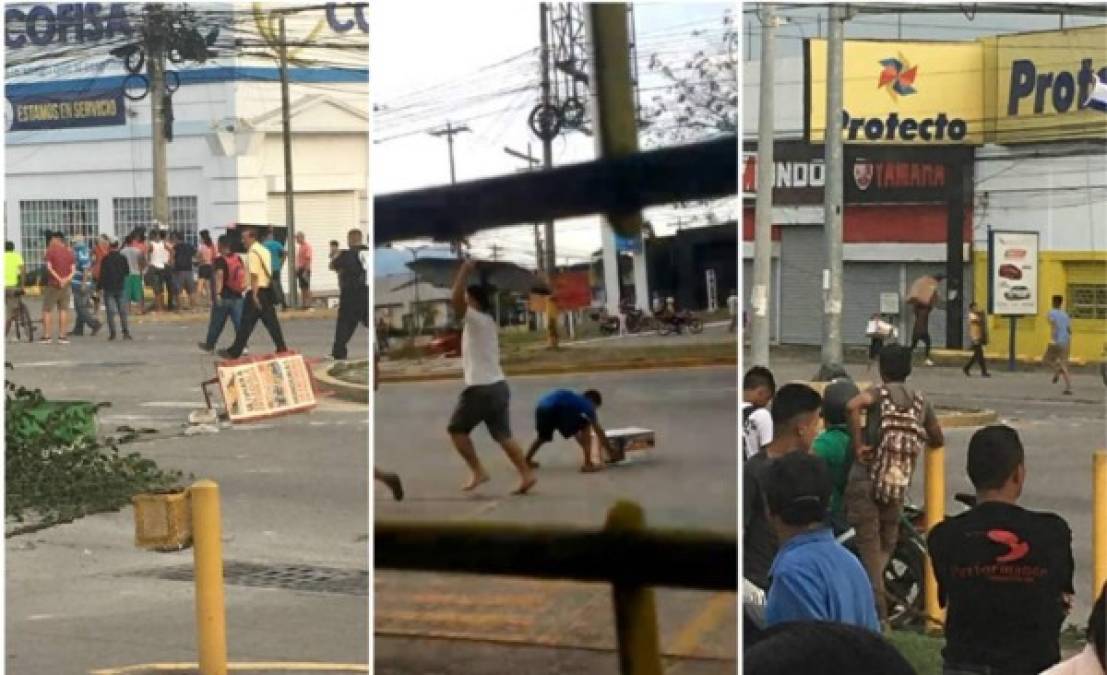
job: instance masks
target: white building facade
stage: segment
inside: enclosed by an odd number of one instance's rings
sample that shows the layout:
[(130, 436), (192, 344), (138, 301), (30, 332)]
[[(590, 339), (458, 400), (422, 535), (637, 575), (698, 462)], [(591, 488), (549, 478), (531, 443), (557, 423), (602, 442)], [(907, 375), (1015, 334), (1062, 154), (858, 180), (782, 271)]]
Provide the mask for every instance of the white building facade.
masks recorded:
[[(89, 236), (105, 233), (122, 238), (136, 227), (152, 225), (152, 145), (150, 96), (131, 101), (143, 92), (145, 78), (131, 76), (110, 50), (139, 41), (146, 16), (142, 5), (115, 3), (104, 5), (6, 5), (6, 100), (5, 233), (34, 270), (42, 256), (46, 230)], [(173, 138), (167, 147), (170, 226), (192, 240), (205, 228), (214, 236), (237, 224), (285, 226), (285, 190), (277, 22), (274, 5), (197, 5), (198, 31), (214, 37), (214, 55), (204, 63), (166, 63), (172, 96)], [(327, 269), (327, 250), (332, 239), (345, 248), (348, 229), (368, 230), (370, 216), (367, 184), (369, 131), (367, 7), (330, 5), (309, 7), (287, 16), (294, 194), (296, 225), (314, 249), (313, 286), (324, 294), (337, 288), (336, 276)]]

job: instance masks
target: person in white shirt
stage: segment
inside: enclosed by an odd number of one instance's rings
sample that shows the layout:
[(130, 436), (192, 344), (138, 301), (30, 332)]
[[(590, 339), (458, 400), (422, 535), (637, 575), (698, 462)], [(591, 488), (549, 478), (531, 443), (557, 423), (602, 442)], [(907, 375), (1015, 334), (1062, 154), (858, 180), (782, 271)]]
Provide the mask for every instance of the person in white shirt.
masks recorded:
[(462, 323), (462, 365), (466, 388), (462, 391), (447, 428), (452, 442), (472, 473), (462, 489), (469, 492), (490, 479), (477, 456), (471, 437), (472, 430), (481, 423), (485, 424), (491, 436), (502, 448), (520, 475), (520, 484), (512, 494), (524, 494), (534, 486), (537, 480), (524, 458), (522, 449), (512, 436), (509, 411), (510, 391), (501, 368), (498, 337), (498, 325), (490, 313), (490, 304), (486, 287), (477, 285), (466, 287), (467, 279), (475, 267), (474, 261), (467, 259), (460, 266), (453, 285), (451, 300), (457, 320)]
[(731, 289), (726, 301), (730, 320), (728, 327), (728, 332), (735, 332), (736, 330), (739, 305), (739, 299), (735, 290)]
[(754, 366), (747, 371), (743, 379), (742, 439), (744, 459), (749, 459), (772, 441), (774, 433), (772, 416), (768, 408), (775, 394), (775, 380), (771, 371), (763, 366)]

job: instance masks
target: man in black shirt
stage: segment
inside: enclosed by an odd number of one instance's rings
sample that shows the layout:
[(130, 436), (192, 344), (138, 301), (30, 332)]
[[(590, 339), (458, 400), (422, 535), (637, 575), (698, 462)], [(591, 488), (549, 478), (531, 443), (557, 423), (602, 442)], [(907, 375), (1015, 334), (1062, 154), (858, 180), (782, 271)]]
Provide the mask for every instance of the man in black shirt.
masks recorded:
[(794, 451), (810, 452), (811, 445), (818, 432), (819, 414), (821, 399), (818, 393), (806, 385), (788, 384), (778, 389), (772, 404), (774, 435), (773, 441), (762, 448), (743, 464), (743, 576), (761, 589), (767, 589), (769, 584), (768, 573), (778, 549), (777, 537), (768, 518), (765, 499), (764, 482), (765, 471), (772, 460)]
[(121, 255), (118, 241), (112, 241), (108, 252), (101, 262), (99, 273), (98, 286), (103, 293), (109, 331), (108, 340), (115, 340), (117, 335), (115, 322), (115, 318), (118, 314), (123, 340), (132, 340), (128, 324), (128, 300), (125, 293), (125, 283), (129, 273), (129, 265), (126, 259)]
[(977, 431), (969, 443), (967, 470), (977, 494), (977, 506), (934, 527), (927, 540), (938, 585), (939, 601), (948, 608), (943, 655), (946, 675), (1035, 675), (1060, 661), (1059, 632), (1074, 595), (1071, 532), (1065, 521), (1055, 514), (1029, 511), (1017, 505), (1026, 479), (1023, 447), (1015, 429), (997, 424)]
[(337, 360), (347, 359), (347, 345), (359, 323), (368, 327), (368, 297), (367, 274), (361, 258), (367, 247), (362, 244), (362, 232), (358, 229), (353, 229), (348, 232), (348, 249), (341, 252), (331, 261), (330, 266), (338, 275), (340, 294), (332, 357)]
[(174, 232), (170, 235), (172, 239), (173, 271), (173, 282), (171, 287), (173, 291), (172, 305), (180, 301), (180, 291), (185, 291), (189, 299), (189, 310), (196, 306), (196, 284), (193, 269), (193, 264), (196, 253), (195, 247), (188, 243), (179, 232)]

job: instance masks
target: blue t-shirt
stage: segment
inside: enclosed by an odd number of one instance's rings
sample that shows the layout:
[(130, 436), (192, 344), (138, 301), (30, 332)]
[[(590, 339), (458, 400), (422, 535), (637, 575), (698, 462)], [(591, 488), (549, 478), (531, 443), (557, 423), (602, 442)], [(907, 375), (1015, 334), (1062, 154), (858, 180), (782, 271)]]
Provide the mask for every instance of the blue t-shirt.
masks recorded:
[(565, 389), (557, 389), (546, 394), (538, 402), (538, 409), (556, 410), (559, 416), (578, 418), (584, 417), (591, 421), (596, 422), (596, 410), (591, 401), (578, 393)]
[(1047, 314), (1052, 326), (1051, 341), (1060, 346), (1067, 346), (1071, 338), (1071, 320), (1068, 314), (1062, 309), (1054, 308)]
[(71, 282), (72, 288), (78, 288), (83, 282), (84, 273), (88, 270), (92, 263), (92, 258), (90, 249), (85, 245), (81, 244), (74, 247), (73, 250), (75, 261), (75, 270)]
[(780, 548), (770, 570), (770, 585), (766, 604), (765, 617), (768, 625), (801, 620), (822, 620), (849, 624), (879, 632), (879, 625), (872, 589), (867, 575), (859, 560), (835, 540), (829, 527), (794, 536)]
[(280, 241), (274, 239), (263, 242), (263, 246), (271, 252), (271, 263), (274, 276), (280, 273), (284, 257), (285, 247)]

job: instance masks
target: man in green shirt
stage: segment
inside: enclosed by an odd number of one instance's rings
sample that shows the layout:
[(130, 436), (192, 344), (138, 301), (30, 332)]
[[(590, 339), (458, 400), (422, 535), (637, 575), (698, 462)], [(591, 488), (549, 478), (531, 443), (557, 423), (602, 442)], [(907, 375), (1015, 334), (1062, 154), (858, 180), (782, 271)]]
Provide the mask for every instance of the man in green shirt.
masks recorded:
[(840, 379), (832, 382), (825, 389), (822, 407), (825, 429), (815, 440), (812, 447), (813, 453), (824, 460), (828, 465), (833, 484), (830, 502), (830, 513), (833, 521), (845, 524), (843, 497), (853, 457), (852, 443), (846, 412), (846, 405), (850, 399), (859, 394), (859, 390), (854, 383), (847, 379)]

